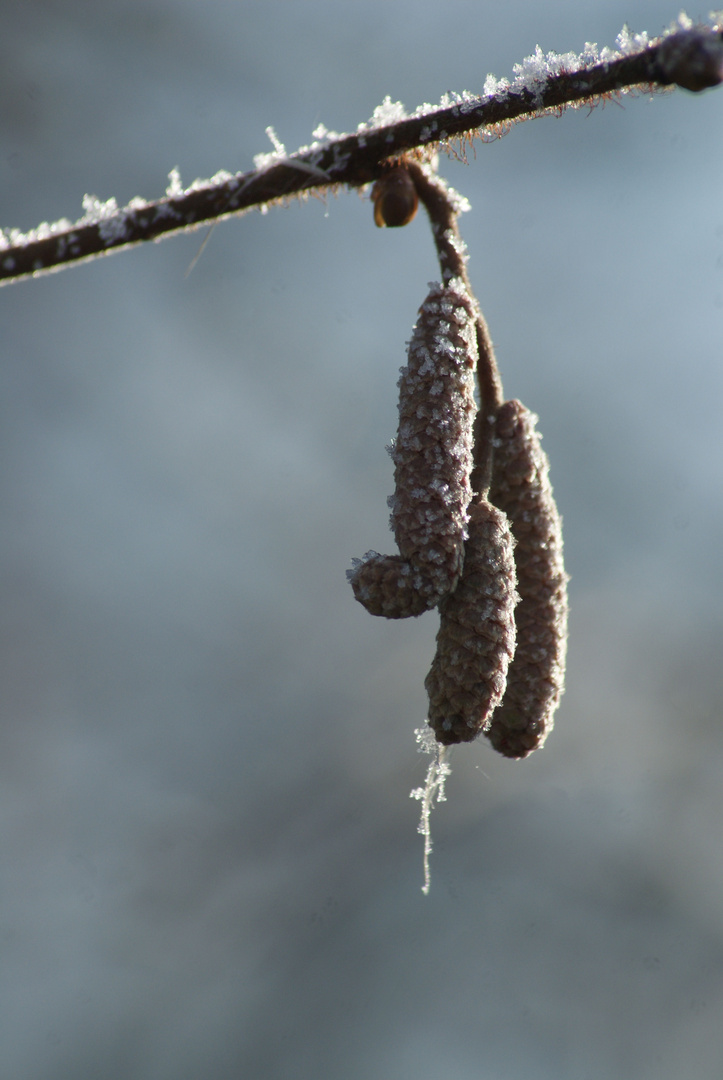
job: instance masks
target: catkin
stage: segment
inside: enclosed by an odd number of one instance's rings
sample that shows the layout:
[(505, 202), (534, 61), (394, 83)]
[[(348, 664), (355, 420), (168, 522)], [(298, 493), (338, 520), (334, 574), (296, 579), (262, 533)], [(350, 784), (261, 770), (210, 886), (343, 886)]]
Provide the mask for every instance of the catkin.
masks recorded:
[(500, 407), (495, 423), (493, 469), (490, 500), (507, 515), (516, 543), (515, 558), (520, 599), (515, 612), (517, 643), (514, 659), (509, 668), (506, 693), (485, 733), (496, 750), (508, 757), (520, 759), (542, 745), (553, 725), (553, 717), (563, 692), (567, 636), (567, 576), (564, 569), (561, 520), (555, 504), (548, 474), (549, 464), (534, 426), (538, 418), (517, 401), (512, 399)]
[(372, 551), (355, 561), (348, 575), (356, 598), (371, 614), (394, 618), (413, 617), (433, 607), (455, 587), (462, 569), (471, 490), (473, 426), (475, 412), (474, 379), (477, 357), (475, 305), (462, 281), (454, 278), (444, 285), (433, 283), (421, 308), (408, 349), (408, 362), (399, 376), (399, 433), (390, 451), (395, 467), (395, 494), (390, 498), (391, 524), (400, 554), (388, 557)]
[(514, 542), (505, 513), (480, 496), (471, 507), (468, 538), (465, 549), (464, 570), (455, 590), (440, 603), (440, 626), (437, 638), (437, 651), (425, 683), (429, 698), (428, 722), (438, 742), (445, 745), (473, 740), (488, 727), (490, 718), (505, 692), (508, 666), (515, 651), (514, 609), (518, 598), (515, 588)]

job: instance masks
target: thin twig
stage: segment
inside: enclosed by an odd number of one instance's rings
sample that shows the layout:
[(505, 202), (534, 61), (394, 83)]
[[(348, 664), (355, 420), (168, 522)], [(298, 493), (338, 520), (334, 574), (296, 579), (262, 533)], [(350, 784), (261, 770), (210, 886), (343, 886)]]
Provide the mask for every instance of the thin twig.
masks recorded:
[(189, 230), (256, 207), (287, 201), (290, 197), (347, 186), (357, 187), (377, 179), (388, 161), (414, 151), (423, 158), (456, 138), (496, 138), (519, 120), (582, 105), (638, 88), (648, 92), (677, 85), (696, 92), (723, 82), (723, 43), (720, 25), (694, 27), (681, 17), (678, 29), (648, 44), (646, 36), (621, 35), (621, 52), (584, 53), (582, 57), (544, 55), (540, 50), (519, 67), (514, 81), (488, 79), (483, 96), (458, 95), (436, 108), (426, 107), (391, 123), (364, 125), (354, 134), (321, 141), (288, 156), (279, 153), (260, 168), (245, 174), (221, 174), (151, 203), (137, 197), (120, 209), (113, 200), (92, 205), (78, 222), (44, 223), (26, 234), (12, 228), (0, 233), (0, 285), (46, 273), (139, 244)]

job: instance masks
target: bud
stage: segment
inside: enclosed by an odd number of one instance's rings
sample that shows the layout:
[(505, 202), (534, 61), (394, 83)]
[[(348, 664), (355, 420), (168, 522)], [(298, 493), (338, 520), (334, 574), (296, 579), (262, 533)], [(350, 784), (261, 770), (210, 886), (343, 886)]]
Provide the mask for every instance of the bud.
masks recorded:
[(436, 654), (425, 683), (429, 698), (428, 722), (439, 743), (446, 745), (473, 740), (489, 726), (490, 717), (504, 695), (508, 668), (515, 651), (514, 609), (518, 598), (515, 589), (514, 543), (505, 514), (482, 497), (471, 506), (468, 540), (465, 547), (464, 570), (455, 590), (441, 602)]
[(409, 223), (416, 215), (418, 204), (418, 196), (412, 179), (405, 167), (398, 167), (387, 172), (374, 184), (371, 196), (374, 203), (374, 222), (379, 227), (402, 227)]
[(390, 451), (395, 467), (395, 493), (390, 500), (391, 522), (400, 556), (384, 556), (370, 551), (347, 572), (357, 600), (372, 614), (393, 618), (413, 617), (434, 606), (455, 587), (462, 569), (471, 487), (473, 424), (475, 415), (474, 382), (477, 354), (475, 306), (461, 280), (453, 278), (445, 287), (435, 282), (421, 308), (408, 350), (408, 365), (401, 369), (398, 436)]
[(562, 522), (557, 510), (548, 476), (549, 463), (535, 428), (537, 418), (517, 400), (505, 402), (498, 412), (495, 426), (493, 470), (490, 500), (507, 515), (516, 544), (515, 559), (520, 600), (516, 608), (517, 644), (514, 660), (509, 668), (506, 692), (486, 734), (496, 750), (508, 757), (521, 758), (542, 745), (553, 726), (553, 717), (563, 692), (567, 638), (567, 576), (563, 566)]

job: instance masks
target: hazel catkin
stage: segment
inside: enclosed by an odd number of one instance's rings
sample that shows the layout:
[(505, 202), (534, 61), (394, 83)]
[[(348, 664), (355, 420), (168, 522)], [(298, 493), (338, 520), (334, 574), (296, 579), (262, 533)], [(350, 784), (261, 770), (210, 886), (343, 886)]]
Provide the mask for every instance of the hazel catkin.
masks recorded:
[(408, 362), (399, 376), (399, 424), (397, 438), (390, 451), (395, 467), (395, 492), (389, 501), (393, 529), (400, 555), (384, 556), (372, 551), (354, 562), (348, 574), (356, 599), (372, 614), (394, 619), (415, 616), (433, 607), (455, 587), (462, 569), (471, 487), (473, 425), (476, 409), (474, 398), (474, 376), (477, 360), (476, 307), (462, 281), (454, 278), (444, 285), (433, 283), (420, 311), (408, 349)]
[(514, 607), (517, 601), (513, 539), (505, 513), (480, 496), (471, 507), (468, 539), (465, 547), (464, 570), (455, 590), (440, 603), (440, 621), (436, 654), (425, 683), (429, 698), (428, 724), (434, 731), (437, 742), (446, 745), (473, 740), (486, 728), (505, 691), (508, 667), (515, 651)]
[(510, 758), (522, 758), (543, 744), (553, 725), (553, 717), (563, 692), (567, 638), (567, 577), (563, 562), (562, 525), (549, 480), (549, 463), (535, 427), (538, 418), (518, 401), (512, 400), (502, 404), (496, 416), (493, 445), (493, 469), (489, 499), (507, 515), (516, 544), (515, 559), (520, 600), (516, 608), (517, 644), (514, 659), (509, 668), (506, 693), (485, 733), (496, 750)]

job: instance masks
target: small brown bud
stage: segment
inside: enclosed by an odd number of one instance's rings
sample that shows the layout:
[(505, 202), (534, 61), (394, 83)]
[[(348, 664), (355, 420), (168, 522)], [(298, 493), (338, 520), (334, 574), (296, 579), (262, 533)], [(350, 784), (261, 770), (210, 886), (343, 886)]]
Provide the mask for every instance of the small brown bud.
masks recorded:
[(477, 499), (471, 507), (468, 539), (465, 547), (464, 570), (455, 590), (440, 603), (440, 626), (437, 638), (437, 651), (425, 684), (429, 697), (428, 721), (439, 743), (446, 745), (472, 740), (488, 727), (491, 715), (504, 695), (508, 667), (515, 650), (514, 608), (518, 598), (515, 589), (514, 543), (505, 514), (485, 499)]
[(493, 470), (490, 500), (507, 514), (516, 543), (515, 558), (520, 601), (516, 609), (517, 645), (514, 659), (509, 669), (506, 692), (486, 734), (496, 750), (508, 757), (522, 758), (543, 744), (553, 725), (553, 717), (563, 692), (567, 638), (567, 577), (563, 562), (562, 525), (549, 480), (549, 463), (535, 428), (537, 418), (517, 400), (505, 402), (498, 412), (495, 426)]
[(371, 196), (374, 203), (374, 222), (379, 227), (402, 227), (409, 223), (416, 215), (418, 204), (418, 196), (413, 182), (407, 170), (403, 167), (397, 167), (384, 174), (374, 185)]
[(659, 44), (653, 70), (655, 77), (666, 83), (672, 83), (696, 93), (718, 85), (723, 81), (723, 44), (720, 30), (700, 26), (678, 31), (663, 39)]
[(398, 436), (390, 452), (395, 464), (395, 493), (390, 500), (391, 523), (401, 556), (383, 556), (371, 551), (347, 573), (357, 599), (370, 613), (391, 618), (413, 617), (434, 606), (454, 588), (461, 572), (471, 491), (473, 425), (476, 408), (474, 397), (474, 375), (477, 359), (474, 304), (460, 279), (453, 279), (444, 286), (434, 282), (422, 307), (408, 349), (408, 365), (401, 369)]

